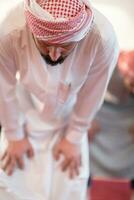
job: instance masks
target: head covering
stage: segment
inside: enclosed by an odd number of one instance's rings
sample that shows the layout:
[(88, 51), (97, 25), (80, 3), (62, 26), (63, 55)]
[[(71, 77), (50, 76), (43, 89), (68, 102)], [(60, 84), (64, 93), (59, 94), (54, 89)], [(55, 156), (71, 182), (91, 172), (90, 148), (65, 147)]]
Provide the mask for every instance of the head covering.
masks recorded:
[(118, 61), (118, 67), (120, 71), (122, 74), (122, 75), (127, 76), (131, 77), (129, 78), (134, 78), (134, 51), (126, 52), (124, 51), (120, 53)]
[(91, 27), (91, 25), (93, 21), (93, 13), (88, 0), (25, 0), (25, 8), (26, 20), (31, 31), (36, 37), (42, 40), (47, 41), (51, 43), (62, 43), (74, 41), (78, 41), (85, 37), (85, 36), (89, 31)]

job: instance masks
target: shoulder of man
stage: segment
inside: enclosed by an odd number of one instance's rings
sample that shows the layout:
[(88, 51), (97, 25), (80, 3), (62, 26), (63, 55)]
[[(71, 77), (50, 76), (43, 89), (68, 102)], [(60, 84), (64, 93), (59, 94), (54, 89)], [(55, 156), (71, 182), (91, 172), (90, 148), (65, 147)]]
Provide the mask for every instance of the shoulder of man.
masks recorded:
[(113, 41), (117, 41), (115, 32), (113, 26), (109, 20), (99, 11), (97, 9), (93, 8), (94, 16), (94, 32), (101, 42), (106, 44), (106, 43), (115, 40)]
[(1, 20), (0, 27), (0, 36), (1, 38), (11, 33), (15, 30), (22, 28), (25, 24), (24, 7), (23, 2), (20, 2), (16, 4), (10, 8), (9, 9), (7, 12), (6, 16)]
[[(24, 13), (24, 7), (23, 2), (20, 2), (16, 4), (16, 5), (9, 9), (7, 13), (5, 18), (2, 21), (0, 25), (0, 43), (4, 48), (4, 46), (7, 47), (13, 44), (15, 45), (15, 42), (21, 41), (22, 37), (25, 27), (26, 23)], [(18, 43), (21, 44), (21, 42)]]

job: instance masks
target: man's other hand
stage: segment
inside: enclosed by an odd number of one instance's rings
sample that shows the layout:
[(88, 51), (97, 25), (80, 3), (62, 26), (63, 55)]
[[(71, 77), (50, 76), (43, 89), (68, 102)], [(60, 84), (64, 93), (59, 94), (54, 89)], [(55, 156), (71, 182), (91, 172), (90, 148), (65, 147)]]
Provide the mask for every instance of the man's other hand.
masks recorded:
[(9, 141), (6, 150), (0, 159), (1, 161), (1, 167), (9, 176), (13, 173), (15, 168), (18, 167), (21, 169), (24, 169), (24, 165), (23, 156), (25, 154), (27, 154), (28, 158), (32, 158), (34, 154), (33, 149), (28, 139), (25, 137), (24, 139), (17, 141)]
[(69, 174), (70, 178), (74, 178), (74, 177), (79, 175), (79, 169), (81, 165), (81, 145), (77, 144), (70, 143), (67, 139), (63, 138), (60, 142), (56, 144), (53, 150), (53, 154), (56, 161), (60, 160), (61, 156), (63, 156), (63, 161), (61, 163), (61, 167), (62, 171), (64, 171), (68, 170), (69, 172)]

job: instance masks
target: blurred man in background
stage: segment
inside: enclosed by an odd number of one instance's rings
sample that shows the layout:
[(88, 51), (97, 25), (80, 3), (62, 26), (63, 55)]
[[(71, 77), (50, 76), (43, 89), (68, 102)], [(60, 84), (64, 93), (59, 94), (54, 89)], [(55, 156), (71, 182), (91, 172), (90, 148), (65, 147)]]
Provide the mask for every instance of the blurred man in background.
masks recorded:
[[(119, 58), (117, 67), (114, 72), (111, 80), (105, 97), (105, 101), (101, 109), (95, 118), (89, 131), (91, 167), (91, 173), (93, 177), (103, 178), (114, 180), (120, 179), (123, 181), (127, 179), (129, 185), (134, 178), (134, 51), (129, 52), (121, 52)], [(122, 191), (124, 190), (122, 186)]]
[(94, 116), (102, 104), (105, 92), (110, 78), (117, 61), (118, 53), (118, 48), (117, 41), (112, 26), (106, 18), (96, 10), (92, 8), (88, 0), (67, 0), (63, 1), (43, 0), (24, 0), (25, 10), (26, 24), (21, 28), (10, 32), (2, 37), (0, 41), (0, 89), (1, 93), (0, 100), (0, 120), (2, 125), (1, 152), (1, 165), (0, 182), (5, 189), (16, 195), (25, 199), (40, 200), (85, 200), (87, 182), (90, 171), (89, 166), (87, 131)]

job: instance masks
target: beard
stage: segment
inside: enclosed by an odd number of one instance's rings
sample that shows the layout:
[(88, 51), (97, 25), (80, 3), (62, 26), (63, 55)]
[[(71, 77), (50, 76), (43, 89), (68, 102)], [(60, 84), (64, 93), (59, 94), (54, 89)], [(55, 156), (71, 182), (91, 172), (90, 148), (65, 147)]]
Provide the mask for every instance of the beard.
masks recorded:
[(55, 65), (62, 64), (63, 63), (66, 57), (61, 56), (55, 61), (53, 61), (49, 55), (45, 55), (41, 54), (41, 55), (47, 64), (51, 65), (52, 66), (57, 66)]

